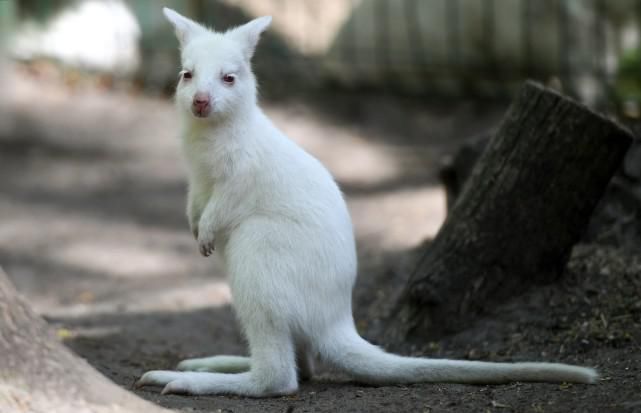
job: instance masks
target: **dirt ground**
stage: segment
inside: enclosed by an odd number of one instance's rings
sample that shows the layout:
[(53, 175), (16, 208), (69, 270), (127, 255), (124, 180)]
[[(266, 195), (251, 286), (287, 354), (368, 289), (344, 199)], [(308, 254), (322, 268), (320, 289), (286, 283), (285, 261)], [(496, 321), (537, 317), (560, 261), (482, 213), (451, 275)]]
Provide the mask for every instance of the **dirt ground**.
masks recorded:
[[(171, 102), (122, 92), (108, 92), (76, 82), (50, 82), (54, 74), (22, 69), (11, 74), (0, 117), (0, 264), (37, 310), (49, 321), (65, 344), (115, 382), (160, 405), (185, 412), (574, 412), (641, 412), (641, 252), (587, 244), (577, 246), (562, 282), (539, 288), (507, 302), (463, 333), (404, 352), (429, 356), (502, 361), (542, 360), (578, 363), (597, 367), (603, 376), (597, 385), (521, 384), (482, 386), (442, 384), (372, 387), (357, 385), (330, 371), (323, 371), (314, 381), (302, 384), (298, 395), (260, 400), (225, 396), (197, 397), (161, 396), (155, 388), (132, 389), (133, 382), (146, 370), (171, 368), (182, 358), (219, 354), (245, 354), (244, 341), (234, 320), (229, 290), (219, 262), (199, 256), (184, 217), (185, 182), (179, 154), (175, 119)], [(335, 94), (305, 98), (297, 97), (264, 102), (273, 121), (330, 168), (346, 193), (355, 224), (361, 267), (354, 298), (357, 323), (364, 336), (381, 343), (380, 319), (403, 286), (415, 257), (414, 248), (434, 235), (445, 216), (445, 196), (435, 176), (440, 160), (462, 140), (495, 125), (505, 107), (471, 102), (442, 105), (405, 100), (388, 96)]]

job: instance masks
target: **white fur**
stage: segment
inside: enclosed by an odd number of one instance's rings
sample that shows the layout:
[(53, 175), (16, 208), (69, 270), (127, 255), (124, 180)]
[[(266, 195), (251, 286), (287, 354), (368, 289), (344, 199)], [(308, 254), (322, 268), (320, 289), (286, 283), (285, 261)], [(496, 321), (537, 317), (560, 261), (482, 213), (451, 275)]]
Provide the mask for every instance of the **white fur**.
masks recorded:
[[(320, 163), (281, 133), (257, 106), (255, 80), (250, 68), (250, 59), (260, 34), (269, 24), (270, 18), (260, 18), (224, 34), (209, 31), (166, 8), (164, 13), (175, 26), (181, 43), (183, 68), (193, 71), (193, 78), (178, 85), (175, 102), (184, 119), (183, 146), (189, 172), (188, 218), (202, 253), (207, 256), (214, 247), (226, 263), (236, 310), (250, 346), (250, 358), (223, 356), (183, 361), (177, 368), (188, 372), (154, 371), (144, 374), (138, 384), (165, 385), (163, 392), (199, 394), (230, 393), (257, 397), (294, 393), (298, 387), (298, 377), (309, 377), (313, 371), (312, 359), (317, 358), (342, 370), (363, 383), (382, 384), (424, 382), (501, 383), (512, 381), (593, 382), (598, 375), (591, 369), (560, 364), (540, 363), (491, 363), (403, 357), (387, 353), (362, 339), (355, 330), (352, 314), (351, 295), (357, 271), (357, 264), (352, 225), (342, 194), (329, 173)], [(213, 100), (212, 112), (205, 118), (192, 115), (191, 103), (195, 92), (209, 93)], [(221, 81), (221, 76), (230, 72), (236, 74), (236, 83), (230, 86)]]

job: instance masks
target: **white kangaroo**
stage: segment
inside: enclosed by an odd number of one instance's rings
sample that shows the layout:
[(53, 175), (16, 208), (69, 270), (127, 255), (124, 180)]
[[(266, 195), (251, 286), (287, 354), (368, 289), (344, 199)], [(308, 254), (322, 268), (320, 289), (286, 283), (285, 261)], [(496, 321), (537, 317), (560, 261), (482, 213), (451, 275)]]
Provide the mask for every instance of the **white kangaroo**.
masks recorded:
[(211, 31), (166, 7), (163, 12), (175, 28), (181, 48), (182, 68), (176, 94), (176, 103), (183, 120), (182, 140), (189, 176), (187, 216), (202, 255), (209, 256), (216, 249), (226, 264), (236, 312), (249, 343), (251, 357), (219, 356), (186, 360), (177, 365), (178, 371), (151, 371), (144, 374), (137, 385), (164, 385), (163, 393), (210, 394), (233, 394), (257, 397), (291, 394), (298, 390), (298, 378), (309, 378), (313, 373), (313, 360), (318, 359), (346, 373), (359, 382), (377, 385), (424, 382), (491, 383), (529, 381), (593, 383), (598, 377), (594, 369), (554, 363), (497, 363), (404, 357), (388, 353), (361, 338), (356, 331), (352, 315), (351, 296), (357, 270), (357, 261), (351, 220), (342, 194), (330, 174), (321, 163), (290, 140), (274, 126), (257, 105), (256, 82), (249, 63), (261, 34), (269, 25), (272, 17), (261, 17), (223, 33)]

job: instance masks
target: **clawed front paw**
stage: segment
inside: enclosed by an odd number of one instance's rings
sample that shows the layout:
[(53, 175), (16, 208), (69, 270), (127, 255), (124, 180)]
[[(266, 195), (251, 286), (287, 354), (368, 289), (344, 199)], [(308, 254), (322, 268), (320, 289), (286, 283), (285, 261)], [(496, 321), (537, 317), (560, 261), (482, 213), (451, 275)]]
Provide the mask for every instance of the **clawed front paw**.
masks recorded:
[(198, 237), (199, 251), (203, 256), (207, 257), (211, 255), (215, 249), (215, 242), (213, 234), (204, 234), (200, 233)]

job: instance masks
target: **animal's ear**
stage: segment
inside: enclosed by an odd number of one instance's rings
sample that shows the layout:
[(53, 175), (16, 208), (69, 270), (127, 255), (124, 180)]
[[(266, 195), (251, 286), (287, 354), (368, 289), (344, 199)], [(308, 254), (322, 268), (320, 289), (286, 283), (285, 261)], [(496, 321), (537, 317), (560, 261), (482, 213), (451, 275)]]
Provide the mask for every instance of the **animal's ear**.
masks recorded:
[(255, 19), (243, 25), (229, 31), (227, 34), (237, 40), (243, 48), (243, 52), (248, 61), (253, 55), (261, 34), (268, 28), (272, 20), (272, 16), (264, 16)]
[(164, 7), (163, 12), (170, 23), (174, 26), (176, 34), (181, 46), (183, 47), (195, 36), (207, 32), (207, 29), (195, 22), (181, 15), (170, 8)]

